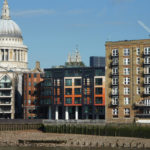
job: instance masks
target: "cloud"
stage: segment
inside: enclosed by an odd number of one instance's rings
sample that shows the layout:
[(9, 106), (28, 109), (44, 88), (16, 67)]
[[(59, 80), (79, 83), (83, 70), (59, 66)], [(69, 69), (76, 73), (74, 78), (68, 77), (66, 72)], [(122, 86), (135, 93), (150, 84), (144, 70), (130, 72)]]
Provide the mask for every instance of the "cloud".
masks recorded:
[(69, 10), (64, 13), (64, 14), (69, 15), (77, 15), (86, 14), (90, 12), (91, 11), (87, 10), (78, 9), (76, 10)]
[(13, 17), (14, 16), (32, 16), (35, 15), (33, 16), (38, 15), (52, 15), (56, 13), (54, 10), (42, 9), (38, 9), (40, 10), (26, 10), (24, 11), (12, 12)]

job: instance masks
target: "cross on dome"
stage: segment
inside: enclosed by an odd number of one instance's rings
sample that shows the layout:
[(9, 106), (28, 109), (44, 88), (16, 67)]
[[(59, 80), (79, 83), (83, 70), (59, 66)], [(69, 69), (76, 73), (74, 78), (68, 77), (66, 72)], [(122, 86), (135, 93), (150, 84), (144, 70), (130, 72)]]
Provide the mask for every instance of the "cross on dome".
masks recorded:
[(8, 20), (10, 19), (10, 13), (8, 4), (7, 0), (4, 0), (2, 11), (2, 14), (1, 19)]

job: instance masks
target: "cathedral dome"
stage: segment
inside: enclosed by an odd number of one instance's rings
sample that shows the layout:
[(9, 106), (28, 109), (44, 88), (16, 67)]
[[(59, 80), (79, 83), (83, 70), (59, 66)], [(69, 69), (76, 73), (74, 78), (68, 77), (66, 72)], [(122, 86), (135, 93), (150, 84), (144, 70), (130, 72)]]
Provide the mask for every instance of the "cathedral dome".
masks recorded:
[(5, 19), (0, 19), (0, 37), (11, 37), (22, 38), (22, 34), (20, 29), (18, 25), (12, 20), (7, 20), (9, 19), (3, 20)]
[(2, 15), (0, 21), (0, 37), (9, 37), (22, 38), (21, 30), (20, 29), (18, 25), (12, 20), (11, 21), (9, 7), (7, 1), (8, 0), (4, 0), (4, 3), (2, 11)]

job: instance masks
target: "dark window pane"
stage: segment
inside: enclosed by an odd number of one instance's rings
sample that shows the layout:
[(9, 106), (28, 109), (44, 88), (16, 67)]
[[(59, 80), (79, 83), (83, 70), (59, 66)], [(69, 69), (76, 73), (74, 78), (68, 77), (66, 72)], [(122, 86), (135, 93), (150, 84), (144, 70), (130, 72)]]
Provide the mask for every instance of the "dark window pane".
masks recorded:
[(82, 82), (81, 84), (81, 79), (75, 79), (75, 86), (81, 86)]
[(103, 93), (103, 88), (95, 88), (95, 94), (100, 95), (104, 94)]
[(95, 80), (95, 84), (98, 85), (102, 85), (102, 82), (103, 84), (102, 78), (96, 78)]
[(98, 104), (102, 104), (103, 102), (103, 98), (101, 97), (96, 97), (95, 103)]

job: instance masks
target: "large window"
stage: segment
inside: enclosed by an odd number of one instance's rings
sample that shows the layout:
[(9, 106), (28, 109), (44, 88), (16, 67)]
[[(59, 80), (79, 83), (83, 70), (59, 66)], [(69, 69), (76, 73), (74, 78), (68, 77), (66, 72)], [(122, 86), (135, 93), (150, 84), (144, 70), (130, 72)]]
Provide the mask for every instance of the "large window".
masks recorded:
[(129, 75), (130, 73), (130, 68), (124, 68), (124, 75)]
[(144, 57), (144, 63), (146, 64), (150, 64), (150, 57), (146, 57), (145, 59)]
[(72, 86), (72, 79), (65, 79), (65, 86)]
[(136, 53), (139, 57), (140, 53), (140, 48), (137, 48), (136, 51)]
[(112, 85), (118, 85), (118, 78), (112, 78)]
[(126, 49), (128, 48), (124, 49), (124, 56), (129, 56), (130, 54), (130, 49)]
[(144, 80), (145, 85), (146, 84), (150, 84), (150, 77), (145, 77)]
[(124, 58), (123, 61), (124, 66), (125, 65), (129, 65), (130, 63), (130, 59), (128, 58)]
[(112, 65), (118, 65), (118, 58), (113, 58), (112, 61)]
[(146, 47), (145, 49), (144, 47), (144, 53), (145, 55), (149, 55), (150, 53), (150, 47)]
[(75, 79), (75, 84), (74, 82), (75, 86), (81, 86), (82, 84), (81, 79)]
[(112, 95), (118, 95), (118, 87), (113, 87), (112, 90)]
[(103, 93), (103, 88), (95, 88), (95, 94), (100, 95), (104, 94)]
[(81, 92), (81, 88), (75, 88), (75, 95), (80, 95), (82, 91)]
[(127, 87), (125, 87), (124, 90), (124, 95), (129, 95), (130, 93), (130, 89)]
[(125, 78), (124, 79), (123, 85), (124, 84), (125, 85), (129, 85), (130, 83), (130, 79), (131, 78), (127, 77)]
[(65, 91), (65, 95), (72, 95), (72, 88), (66, 88)]
[(103, 97), (96, 97), (95, 102), (97, 104), (103, 104)]
[(150, 87), (145, 87), (144, 90), (144, 94), (150, 94)]
[(112, 100), (112, 105), (117, 105), (118, 103), (118, 97), (113, 97)]
[(98, 85), (102, 85), (103, 83), (103, 79), (101, 78), (96, 78), (95, 80), (95, 84)]
[(124, 111), (125, 115), (130, 115), (130, 109), (129, 108), (125, 108)]
[(81, 104), (82, 102), (81, 101), (81, 97), (75, 97), (75, 104)]
[(118, 49), (113, 49), (112, 52), (112, 56), (118, 56)]
[(85, 88), (84, 91), (84, 95), (90, 95), (90, 88)]
[(136, 59), (136, 64), (140, 64), (140, 58), (138, 56)]
[(66, 99), (65, 97), (65, 103), (68, 104), (72, 104), (72, 98), (71, 97), (67, 97)]
[(129, 105), (130, 103), (130, 98), (129, 97), (125, 97), (124, 99), (124, 103), (125, 105)]
[(113, 108), (112, 113), (112, 114), (117, 116), (118, 114), (118, 108)]
[(112, 74), (115, 75), (119, 74), (118, 73), (118, 68), (113, 68), (112, 70)]

